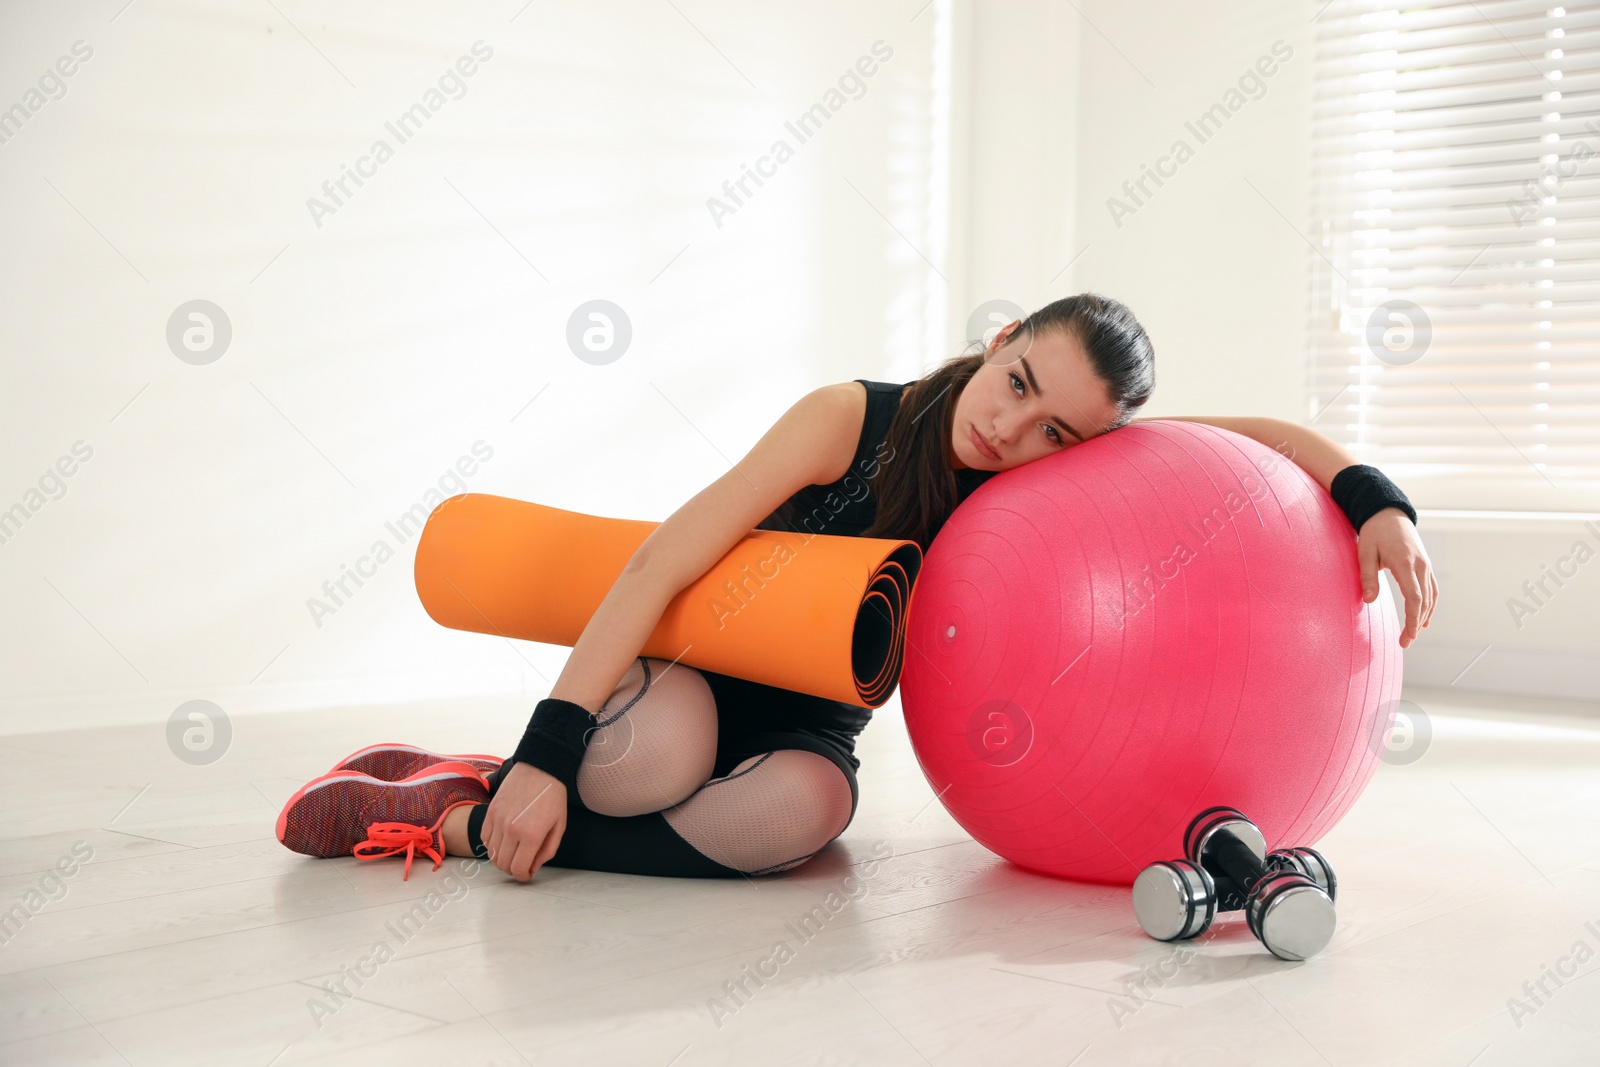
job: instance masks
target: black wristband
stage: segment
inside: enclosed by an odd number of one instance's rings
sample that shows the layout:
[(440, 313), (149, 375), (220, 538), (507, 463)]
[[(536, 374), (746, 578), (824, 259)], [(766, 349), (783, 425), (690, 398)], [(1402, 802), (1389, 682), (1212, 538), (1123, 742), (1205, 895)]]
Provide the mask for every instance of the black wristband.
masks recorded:
[(1405, 494), (1375, 466), (1356, 464), (1347, 467), (1337, 473), (1330, 484), (1330, 496), (1343, 511), (1358, 534), (1364, 522), (1383, 508), (1396, 507), (1403, 511), (1416, 526), (1417, 514)]
[(526, 763), (550, 774), (565, 785), (570, 793), (576, 789), (577, 775), (590, 737), (597, 724), (594, 715), (578, 703), (554, 698), (546, 698), (538, 703), (524, 735), (516, 750), (505, 762), (506, 769), (516, 763)]

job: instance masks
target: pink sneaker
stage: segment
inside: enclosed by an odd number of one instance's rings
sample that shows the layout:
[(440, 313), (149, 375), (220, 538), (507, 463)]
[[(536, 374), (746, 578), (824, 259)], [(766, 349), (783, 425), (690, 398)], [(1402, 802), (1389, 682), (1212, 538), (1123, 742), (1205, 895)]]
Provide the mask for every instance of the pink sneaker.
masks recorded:
[(442, 762), (453, 761), (468, 763), (485, 775), (497, 771), (503, 762), (503, 758), (485, 755), (454, 755), (438, 754), (422, 748), (398, 743), (385, 743), (366, 747), (346, 757), (333, 767), (332, 771), (351, 770), (389, 781), (397, 781), (407, 778), (426, 767)]
[(411, 863), (419, 850), (434, 860), (434, 871), (444, 862), (442, 826), (446, 815), (457, 806), (488, 802), (488, 786), (482, 772), (468, 762), (446, 761), (430, 765), (402, 780), (390, 781), (352, 770), (336, 770), (311, 781), (290, 798), (277, 819), (277, 839), (292, 851), (323, 858), (354, 854), (360, 860), (406, 854), (404, 879), (408, 880)]

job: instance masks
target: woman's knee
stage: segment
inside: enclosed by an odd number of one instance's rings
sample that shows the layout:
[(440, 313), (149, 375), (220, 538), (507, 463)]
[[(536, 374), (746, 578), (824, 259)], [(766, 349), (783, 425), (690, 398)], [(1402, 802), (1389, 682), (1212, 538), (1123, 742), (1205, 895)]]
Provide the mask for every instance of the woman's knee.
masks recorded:
[(725, 776), (709, 782), (686, 801), (662, 813), (666, 820), (691, 846), (720, 863), (748, 874), (778, 873), (800, 865), (842, 833), (853, 816), (854, 793), (845, 772), (829, 758), (804, 749), (781, 749), (746, 759)]
[(590, 738), (578, 774), (578, 799), (591, 811), (620, 818), (669, 808), (690, 796), (709, 779), (715, 763), (718, 733), (716, 703), (706, 680), (694, 667), (638, 656), (597, 715), (597, 726)]

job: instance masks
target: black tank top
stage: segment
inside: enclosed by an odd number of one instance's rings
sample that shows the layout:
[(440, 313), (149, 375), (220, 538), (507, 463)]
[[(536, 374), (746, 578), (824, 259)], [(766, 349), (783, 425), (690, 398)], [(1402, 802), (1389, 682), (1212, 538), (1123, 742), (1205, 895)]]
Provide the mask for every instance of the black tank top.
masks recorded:
[[(844, 476), (831, 483), (809, 485), (801, 488), (758, 524), (755, 529), (861, 536), (876, 518), (877, 500), (869, 482), (880, 466), (895, 459), (886, 437), (908, 383), (887, 383), (855, 378), (867, 388), (865, 416), (851, 465)], [(958, 490), (958, 503), (997, 472), (963, 468), (955, 471)]]
[[(887, 383), (855, 378), (867, 388), (866, 411), (851, 466), (843, 477), (831, 483), (804, 486), (754, 527), (766, 530), (860, 536), (876, 518), (877, 502), (868, 482), (878, 466), (893, 459), (886, 437), (908, 383)], [(853, 739), (871, 719), (872, 710), (860, 706), (792, 692), (702, 671), (711, 683), (719, 705), (782, 710), (781, 717), (831, 739), (843, 749), (851, 763), (859, 768), (859, 762), (853, 754)], [(995, 473), (965, 468), (956, 471), (959, 502)]]

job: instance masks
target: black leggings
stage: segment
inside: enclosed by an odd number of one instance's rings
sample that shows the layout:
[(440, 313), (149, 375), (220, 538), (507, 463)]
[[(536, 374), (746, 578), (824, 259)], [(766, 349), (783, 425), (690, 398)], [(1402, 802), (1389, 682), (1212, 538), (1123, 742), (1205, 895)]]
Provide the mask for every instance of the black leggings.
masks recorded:
[[(871, 714), (863, 709), (653, 658), (638, 657), (600, 712), (574, 789), (568, 791), (566, 830), (549, 865), (608, 872), (685, 877), (733, 877), (773, 873), (799, 866), (845, 830), (859, 803), (854, 738)], [(487, 858), (479, 837), (485, 804), (472, 811), (467, 836), (479, 858)], [(490, 774), (491, 797), (502, 773)]]

